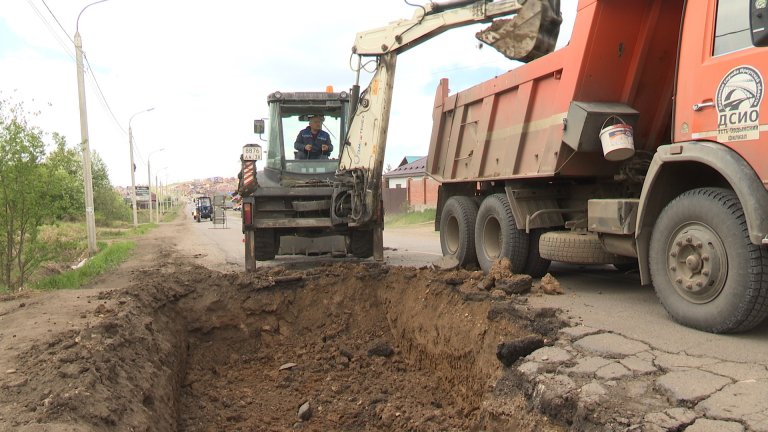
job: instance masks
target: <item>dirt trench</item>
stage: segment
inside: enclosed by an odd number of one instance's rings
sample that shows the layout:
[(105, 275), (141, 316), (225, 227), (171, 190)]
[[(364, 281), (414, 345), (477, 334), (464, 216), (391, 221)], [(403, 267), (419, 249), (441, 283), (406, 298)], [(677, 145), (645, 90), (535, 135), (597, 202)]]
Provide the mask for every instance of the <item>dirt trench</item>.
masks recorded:
[[(15, 382), (5, 383), (0, 402), (15, 411), (10, 431), (267, 431), (300, 430), (325, 431), (562, 430), (559, 426), (529, 408), (516, 382), (495, 356), (500, 343), (537, 335), (549, 342), (561, 324), (553, 312), (529, 310), (523, 297), (496, 298), (477, 288), (480, 275), (463, 271), (446, 273), (433, 270), (381, 266), (371, 263), (324, 264), (313, 268), (264, 268), (249, 274), (215, 272), (168, 252), (156, 265), (135, 272), (136, 280), (128, 289), (105, 292), (93, 301), (96, 325), (61, 333), (23, 353), (19, 359), (21, 374)], [(301, 421), (298, 411), (306, 401), (310, 409)]]

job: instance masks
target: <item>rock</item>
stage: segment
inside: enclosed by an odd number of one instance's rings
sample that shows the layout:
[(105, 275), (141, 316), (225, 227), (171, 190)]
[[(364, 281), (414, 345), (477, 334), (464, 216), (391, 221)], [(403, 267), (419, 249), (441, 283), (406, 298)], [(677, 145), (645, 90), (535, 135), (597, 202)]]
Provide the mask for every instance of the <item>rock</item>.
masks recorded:
[(701, 418), (696, 420), (693, 424), (684, 430), (686, 432), (744, 432), (744, 426), (738, 423), (725, 421), (705, 419)]
[(696, 406), (697, 411), (702, 411), (709, 417), (731, 420), (738, 420), (744, 422), (751, 430), (760, 431), (768, 431), (768, 381), (744, 381), (729, 385), (711, 396)]
[(434, 261), (433, 260), (433, 265), (436, 269), (441, 270), (451, 270), (455, 269), (459, 267), (459, 261), (455, 257), (451, 256), (444, 256)]
[(517, 368), (518, 372), (522, 373), (524, 375), (529, 379), (531, 379), (538, 374), (541, 364), (537, 362), (530, 361), (524, 363)]
[(368, 350), (367, 354), (370, 356), (391, 357), (395, 352), (393, 348), (387, 343), (381, 340)]
[(353, 357), (353, 354), (348, 350), (344, 348), (340, 348), (339, 350), (339, 354), (345, 357), (349, 360), (351, 361)]
[(606, 395), (607, 393), (606, 389), (600, 384), (595, 382), (592, 382), (585, 385), (579, 390), (582, 397), (587, 398), (595, 398)]
[(682, 424), (689, 424), (693, 423), (697, 416), (695, 412), (689, 409), (683, 408), (671, 408), (664, 411), (669, 417), (678, 421)]
[(592, 352), (606, 357), (619, 358), (636, 354), (649, 349), (648, 345), (642, 342), (632, 340), (616, 334), (610, 333), (604, 333), (587, 336), (575, 342), (574, 346), (578, 349), (585, 351)]
[(656, 387), (661, 391), (667, 395), (671, 402), (676, 404), (697, 402), (716, 392), (732, 382), (730, 379), (704, 371), (692, 369), (694, 370), (677, 371), (671, 372), (656, 379)]
[(17, 370), (15, 369), (8, 369), (7, 371), (6, 369), (6, 374), (13, 374), (17, 372)]
[(490, 293), (492, 299), (503, 299), (507, 297), (507, 295), (504, 291), (495, 289)]
[(299, 407), (298, 412), (298, 417), (300, 421), (305, 422), (309, 420), (312, 416), (312, 409), (309, 401), (307, 401)]
[(279, 367), (279, 371), (288, 370), (289, 370), (298, 366), (296, 363), (285, 363)]
[(523, 294), (531, 291), (532, 283), (532, 278), (528, 275), (513, 275), (495, 280), (495, 287), (503, 291), (508, 294)]
[(497, 346), (496, 357), (504, 366), (509, 367), (519, 359), (519, 358), (524, 357), (544, 346), (544, 340), (541, 336), (535, 335), (532, 335), (510, 341), (501, 343)]
[(664, 430), (676, 430), (685, 424), (676, 419), (671, 418), (670, 416), (665, 413), (657, 412), (652, 413), (645, 414), (644, 421), (648, 423), (654, 424), (660, 427)]
[(571, 359), (572, 355), (563, 349), (555, 347), (545, 347), (537, 350), (528, 356), (527, 359), (544, 363), (562, 363)]
[(3, 384), (2, 388), (16, 388), (25, 386), (28, 382), (30, 380), (26, 377), (22, 377), (20, 378), (15, 380), (8, 383)]
[(550, 295), (561, 295), (565, 293), (561, 286), (559, 282), (551, 274), (547, 273), (544, 277), (541, 278), (540, 284), (540, 288), (545, 294)]
[(488, 291), (492, 289), (494, 287), (495, 279), (492, 277), (485, 277), (478, 283), (477, 288), (480, 290)]
[(465, 282), (465, 278), (463, 278), (459, 276), (449, 276), (444, 279), (445, 283), (452, 286), (456, 286), (461, 285)]

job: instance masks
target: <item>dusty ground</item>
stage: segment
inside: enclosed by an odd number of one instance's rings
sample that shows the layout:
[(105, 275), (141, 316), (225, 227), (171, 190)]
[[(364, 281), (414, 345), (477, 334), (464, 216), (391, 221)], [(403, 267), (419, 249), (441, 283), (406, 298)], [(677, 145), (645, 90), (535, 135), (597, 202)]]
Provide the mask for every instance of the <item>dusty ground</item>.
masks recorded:
[[(542, 431), (563, 429), (529, 408), (514, 374), (500, 362), (496, 351), (502, 346), (507, 363), (552, 340), (561, 324), (552, 311), (528, 308), (524, 297), (480, 290), (481, 274), (379, 266), (373, 263), (320, 263), (314, 266), (264, 268), (253, 274), (221, 273), (195, 263), (199, 255), (178, 246), (174, 240), (190, 233), (185, 221), (178, 221), (141, 240), (133, 259), (112, 274), (101, 277), (91, 289), (47, 294), (28, 294), (0, 302), (0, 431), (140, 431), (419, 430), (503, 430)], [(300, 421), (298, 410), (307, 401), (310, 408)]]

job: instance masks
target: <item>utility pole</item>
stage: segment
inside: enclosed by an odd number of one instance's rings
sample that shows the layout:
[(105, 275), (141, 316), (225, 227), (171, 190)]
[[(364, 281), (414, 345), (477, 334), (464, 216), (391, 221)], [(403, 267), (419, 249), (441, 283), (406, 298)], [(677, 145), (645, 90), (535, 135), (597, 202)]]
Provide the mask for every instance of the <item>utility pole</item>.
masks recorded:
[[(134, 117), (140, 114), (154, 110), (154, 107), (138, 112), (132, 115), (129, 120), (129, 140), (130, 160), (131, 168), (130, 166), (131, 178), (131, 191), (133, 215), (133, 223), (134, 227), (138, 227), (138, 222), (137, 201), (136, 190), (135, 175), (134, 150), (133, 137), (131, 123)], [(151, 192), (150, 194), (150, 204), (151, 202)]]
[(77, 79), (79, 102), (80, 120), (81, 143), (83, 158), (83, 177), (85, 201), (86, 228), (88, 243), (88, 252), (91, 257), (97, 253), (95, 218), (93, 199), (93, 191), (91, 165), (91, 158), (89, 140), (87, 113), (84, 79), (84, 72), (82, 42), (79, 30), (79, 20), (83, 12), (91, 5), (102, 2), (107, 0), (102, 0), (85, 6), (78, 15), (76, 23), (76, 31), (74, 39), (76, 54)]
[[(152, 223), (152, 214), (153, 210), (152, 201), (151, 184), (152, 186), (151, 177), (151, 170), (150, 159), (152, 154), (165, 150), (162, 147), (161, 149), (150, 152), (147, 157), (148, 180), (149, 198), (149, 222)], [(159, 218), (155, 221), (159, 223)], [(157, 190), (156, 193), (157, 195)]]

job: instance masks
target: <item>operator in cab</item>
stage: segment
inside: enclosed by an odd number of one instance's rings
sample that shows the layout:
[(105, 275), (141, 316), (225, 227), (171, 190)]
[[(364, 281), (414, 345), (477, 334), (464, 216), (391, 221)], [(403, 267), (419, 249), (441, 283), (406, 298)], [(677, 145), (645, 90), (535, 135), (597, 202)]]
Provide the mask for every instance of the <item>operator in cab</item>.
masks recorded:
[(325, 118), (321, 115), (309, 115), (309, 126), (299, 132), (294, 144), (297, 159), (328, 159), (333, 149), (330, 135), (321, 129)]

